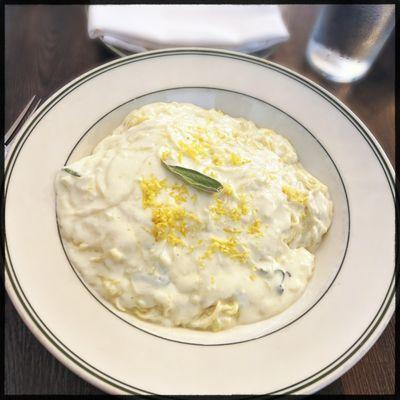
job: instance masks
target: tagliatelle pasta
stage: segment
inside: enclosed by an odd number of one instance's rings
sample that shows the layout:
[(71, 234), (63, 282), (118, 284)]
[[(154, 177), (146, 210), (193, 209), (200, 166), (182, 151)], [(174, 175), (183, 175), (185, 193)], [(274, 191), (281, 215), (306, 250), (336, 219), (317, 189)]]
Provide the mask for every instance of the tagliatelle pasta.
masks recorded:
[[(306, 288), (314, 268), (314, 253), (331, 223), (333, 208), (327, 187), (303, 168), (292, 145), (281, 135), (241, 118), (235, 118), (216, 110), (208, 110), (186, 103), (153, 103), (131, 112), (114, 132), (99, 143), (90, 155), (68, 165), (68, 170), (59, 171), (55, 181), (58, 220), (68, 256), (83, 278), (103, 297), (120, 310), (158, 324), (216, 331), (265, 319), (283, 311), (299, 298)], [(192, 170), (218, 181), (224, 188), (213, 193), (201, 190), (168, 169), (165, 164)]]

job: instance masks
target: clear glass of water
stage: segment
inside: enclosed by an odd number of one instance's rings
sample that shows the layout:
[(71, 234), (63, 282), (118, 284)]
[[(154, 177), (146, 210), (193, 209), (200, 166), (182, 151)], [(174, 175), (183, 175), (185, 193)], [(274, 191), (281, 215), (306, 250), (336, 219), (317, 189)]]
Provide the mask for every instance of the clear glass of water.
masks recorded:
[(328, 79), (336, 82), (345, 83), (360, 79), (366, 74), (388, 38), (395, 24), (395, 5), (385, 4), (371, 4), (363, 5), (324, 5), (320, 12), (309, 41), (306, 54), (307, 60), (314, 69)]

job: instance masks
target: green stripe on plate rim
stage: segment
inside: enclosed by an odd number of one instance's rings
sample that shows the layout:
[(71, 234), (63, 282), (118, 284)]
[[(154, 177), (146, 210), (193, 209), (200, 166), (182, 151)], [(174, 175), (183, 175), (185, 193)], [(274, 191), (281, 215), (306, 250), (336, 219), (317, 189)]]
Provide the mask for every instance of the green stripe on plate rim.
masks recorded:
[[(6, 183), (3, 205), (3, 212), (5, 212), (6, 201), (8, 185), (11, 177), (10, 167), (14, 165), (24, 144), (35, 127), (51, 108), (55, 106), (62, 98), (82, 84), (98, 75), (123, 65), (152, 58), (181, 55), (207, 55), (234, 59), (252, 63), (276, 71), (296, 80), (323, 97), (339, 110), (356, 128), (369, 145), (382, 167), (389, 184), (395, 205), (396, 215), (398, 214), (396, 194), (397, 190), (394, 181), (393, 171), (382, 150), (370, 135), (367, 130), (347, 107), (324, 89), (298, 74), (286, 68), (259, 58), (238, 53), (209, 49), (188, 49), (184, 48), (149, 52), (130, 56), (116, 60), (96, 68), (77, 78), (54, 94), (35, 114), (22, 129), (23, 133), (14, 147), (7, 163), (5, 174)], [(52, 345), (77, 366), (97, 379), (118, 389), (133, 394), (142, 393), (155, 394), (122, 382), (104, 373), (92, 366), (68, 349), (46, 326), (29, 303), (21, 287), (13, 269), (6, 238), (5, 228), (2, 232), (6, 246), (6, 271), (15, 293), (25, 311), (36, 326)], [(318, 372), (303, 380), (268, 394), (290, 394), (316, 383), (333, 372), (342, 365), (356, 353), (371, 336), (377, 328), (388, 310), (394, 297), (395, 279), (397, 272), (397, 265), (395, 270), (387, 293), (376, 315), (369, 325), (355, 343), (333, 362)], [(398, 251), (398, 244), (396, 240), (396, 260)], [(63, 348), (59, 346), (58, 341)], [(107, 378), (98, 375), (101, 374)]]

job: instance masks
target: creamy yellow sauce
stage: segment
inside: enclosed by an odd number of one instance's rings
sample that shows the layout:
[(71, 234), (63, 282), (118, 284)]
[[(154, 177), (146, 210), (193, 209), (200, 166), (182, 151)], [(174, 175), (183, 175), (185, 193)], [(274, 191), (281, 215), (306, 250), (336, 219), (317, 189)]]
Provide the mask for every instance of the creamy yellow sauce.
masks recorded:
[[(230, 116), (215, 110), (206, 110), (192, 104), (172, 103), (153, 103), (131, 112), (114, 132), (99, 143), (90, 155), (69, 165), (70, 171), (61, 170), (56, 177), (57, 216), (63, 240), (69, 257), (84, 279), (103, 297), (119, 309), (143, 319), (164, 325), (216, 331), (265, 319), (283, 311), (299, 298), (306, 288), (314, 268), (314, 252), (331, 224), (332, 206), (327, 187), (303, 169), (291, 144), (283, 137), (268, 129), (257, 127), (253, 122)], [(220, 193), (208, 193), (192, 187), (164, 167), (162, 161), (198, 171), (219, 181), (224, 186)]]

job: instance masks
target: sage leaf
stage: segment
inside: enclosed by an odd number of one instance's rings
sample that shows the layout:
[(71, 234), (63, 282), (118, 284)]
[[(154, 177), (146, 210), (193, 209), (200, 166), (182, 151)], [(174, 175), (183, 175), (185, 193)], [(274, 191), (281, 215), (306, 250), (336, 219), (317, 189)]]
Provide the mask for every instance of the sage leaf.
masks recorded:
[(68, 173), (72, 175), (77, 177), (81, 177), (81, 175), (75, 171), (67, 167), (64, 167), (63, 170)]
[(180, 177), (184, 181), (188, 184), (200, 190), (208, 192), (219, 192), (223, 189), (223, 185), (221, 183), (214, 179), (197, 171), (190, 169), (178, 166), (169, 165), (162, 161), (164, 166), (171, 172)]

